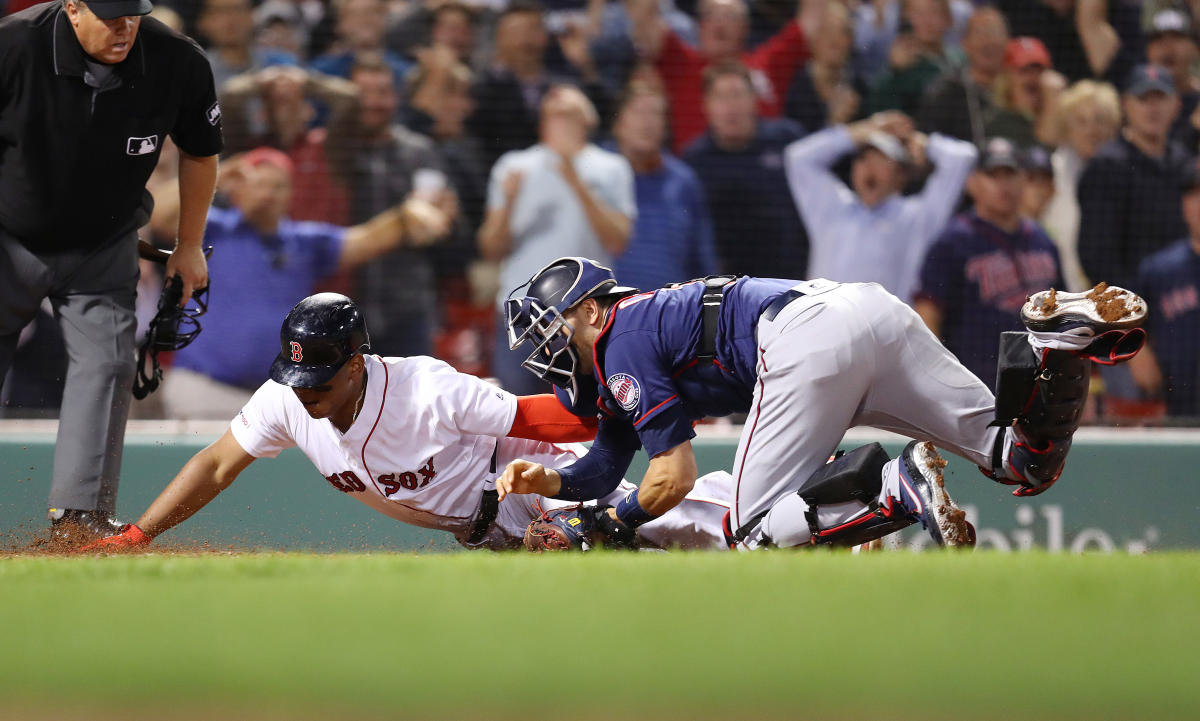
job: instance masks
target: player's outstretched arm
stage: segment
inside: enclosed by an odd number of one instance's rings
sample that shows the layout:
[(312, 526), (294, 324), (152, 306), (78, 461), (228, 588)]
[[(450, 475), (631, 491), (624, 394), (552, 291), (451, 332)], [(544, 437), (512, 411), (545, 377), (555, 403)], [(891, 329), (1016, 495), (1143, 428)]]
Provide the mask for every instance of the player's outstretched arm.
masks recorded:
[(145, 545), (156, 536), (182, 522), (202, 508), (233, 482), (240, 473), (254, 460), (227, 430), (222, 437), (192, 457), (138, 520), (136, 524), (127, 527), (120, 535), (107, 538), (83, 548), (84, 551), (103, 550), (107, 547), (123, 547)]

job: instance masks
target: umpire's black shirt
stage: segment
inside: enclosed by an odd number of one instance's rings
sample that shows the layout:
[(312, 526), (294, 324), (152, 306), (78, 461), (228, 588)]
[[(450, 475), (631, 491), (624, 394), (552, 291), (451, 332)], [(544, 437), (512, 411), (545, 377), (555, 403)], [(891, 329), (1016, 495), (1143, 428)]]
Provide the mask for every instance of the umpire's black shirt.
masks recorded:
[(183, 152), (195, 156), (213, 156), (221, 151), (220, 113), (209, 63), (198, 45), (149, 17), (143, 17), (132, 49), (107, 79), (98, 79), (89, 68), (90, 58), (83, 52), (60, 1), (54, 0), (0, 19), (0, 227), (37, 253), (94, 247), (146, 223), (153, 204), (145, 185), (158, 160), (163, 141), (169, 135)]

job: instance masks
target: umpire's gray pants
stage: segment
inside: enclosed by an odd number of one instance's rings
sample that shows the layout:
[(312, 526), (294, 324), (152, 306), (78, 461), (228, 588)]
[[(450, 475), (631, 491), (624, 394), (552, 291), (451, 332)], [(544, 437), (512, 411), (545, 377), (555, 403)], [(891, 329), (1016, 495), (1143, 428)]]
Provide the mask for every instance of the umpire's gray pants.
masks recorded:
[(9, 371), (21, 329), (34, 317), (43, 299), (48, 297), (64, 338), (69, 361), (61, 409), (49, 503), (51, 508), (114, 511), (134, 371), (135, 301), (138, 272), (136, 233), (130, 233), (94, 249), (54, 254), (35, 253), (0, 229), (0, 379)]

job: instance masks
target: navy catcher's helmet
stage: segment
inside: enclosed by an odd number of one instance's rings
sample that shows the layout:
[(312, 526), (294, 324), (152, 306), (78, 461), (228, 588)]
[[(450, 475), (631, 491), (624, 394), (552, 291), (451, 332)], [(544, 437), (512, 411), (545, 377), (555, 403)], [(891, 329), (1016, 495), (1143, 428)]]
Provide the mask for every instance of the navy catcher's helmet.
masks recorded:
[(538, 377), (566, 390), (573, 404), (578, 397), (575, 377), (579, 358), (570, 341), (574, 331), (562, 315), (587, 298), (635, 293), (637, 289), (619, 285), (610, 269), (586, 258), (566, 257), (555, 260), (540, 270), (526, 283), (510, 292), (505, 306), (506, 320), (510, 349), (515, 350), (527, 340), (533, 341), (534, 349), (521, 365)]
[(321, 293), (304, 298), (289, 313), (283, 322), (280, 333), (281, 351), (270, 368), (270, 378), (278, 383), (293, 387), (308, 388), (322, 385), (332, 379), (344, 364), (356, 354), (369, 349), (369, 339), (361, 312), (351, 299), (337, 293)]

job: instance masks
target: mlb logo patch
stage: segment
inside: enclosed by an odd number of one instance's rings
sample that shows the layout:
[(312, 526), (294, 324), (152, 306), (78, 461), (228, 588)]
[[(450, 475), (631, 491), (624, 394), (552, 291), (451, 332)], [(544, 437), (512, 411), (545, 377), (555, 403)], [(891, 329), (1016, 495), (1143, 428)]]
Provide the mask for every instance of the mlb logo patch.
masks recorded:
[(130, 137), (127, 142), (127, 155), (134, 156), (147, 155), (155, 152), (158, 147), (158, 135), (152, 135), (147, 137)]
[(640, 387), (636, 379), (626, 373), (617, 373), (608, 379), (607, 384), (614, 399), (622, 409), (628, 412), (634, 410), (638, 405), (640, 398)]
[(206, 116), (209, 124), (215, 126), (221, 121), (221, 110), (218, 102), (214, 102), (212, 106), (206, 111)]

